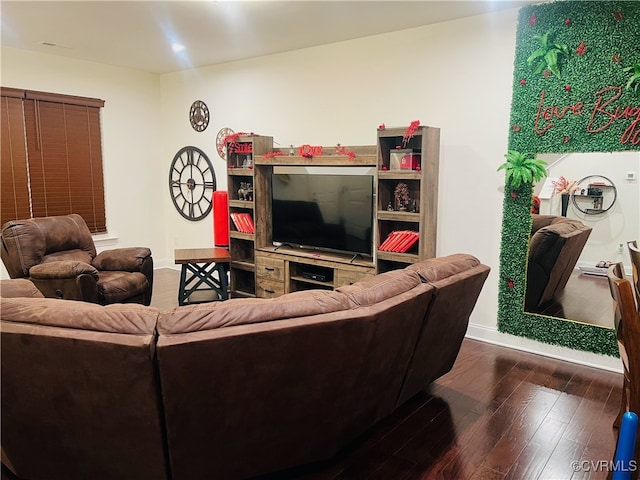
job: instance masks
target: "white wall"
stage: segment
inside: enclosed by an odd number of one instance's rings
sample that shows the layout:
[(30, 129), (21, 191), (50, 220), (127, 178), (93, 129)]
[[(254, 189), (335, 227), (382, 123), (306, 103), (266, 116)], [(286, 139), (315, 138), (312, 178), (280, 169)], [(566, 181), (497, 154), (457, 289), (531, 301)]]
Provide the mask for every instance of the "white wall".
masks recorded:
[[(166, 177), (173, 156), (182, 146), (191, 145), (204, 149), (214, 164), (219, 189), (226, 189), (225, 164), (215, 152), (216, 133), (222, 128), (273, 136), (277, 146), (300, 145), (375, 145), (377, 125), (404, 126), (414, 120), (441, 128), (441, 142), (437, 255), (463, 252), (475, 255), (492, 269), (473, 313), (469, 334), (485, 340), (619, 370), (618, 360), (555, 347), (499, 333), (496, 328), (503, 174), (496, 172), (507, 149), (517, 9), (362, 39), (161, 76), (159, 80), (139, 72), (14, 51), (2, 52), (3, 85), (106, 98), (104, 137), (109, 226), (117, 232), (120, 243), (151, 244), (158, 264), (172, 265), (173, 248), (208, 246), (213, 243), (212, 218), (194, 223), (181, 218), (170, 201)], [(211, 110), (211, 123), (203, 133), (194, 132), (188, 121), (188, 109), (194, 100), (203, 100)]]
[[(105, 100), (105, 105), (101, 112), (107, 224), (109, 239), (98, 244), (99, 248), (118, 246), (149, 246), (160, 260), (166, 256), (164, 244), (165, 232), (163, 218), (166, 211), (158, 207), (168, 188), (159, 168), (164, 158), (161, 147), (160, 94), (160, 82), (157, 75), (94, 63), (9, 48), (2, 48), (1, 66), (1, 82), (3, 86), (98, 98)], [(2, 276), (7, 276), (3, 266)]]
[[(517, 10), (472, 18), (239, 62), (165, 75), (161, 78), (165, 149), (173, 153), (186, 144), (194, 144), (211, 153), (220, 185), (224, 180), (225, 163), (215, 154), (215, 135), (221, 127), (273, 136), (277, 145), (375, 145), (377, 127), (383, 123), (389, 126), (408, 126), (412, 120), (441, 128), (440, 186), (439, 202), (438, 255), (465, 252), (475, 255), (493, 268), (477, 306), (473, 321), (495, 328), (497, 307), (497, 279), (503, 176), (495, 171), (506, 153)], [(174, 206), (165, 201), (169, 248), (194, 246), (211, 241), (211, 222), (189, 224), (172, 211)], [(205, 133), (193, 133), (183, 113), (196, 98), (206, 101), (213, 119)]]

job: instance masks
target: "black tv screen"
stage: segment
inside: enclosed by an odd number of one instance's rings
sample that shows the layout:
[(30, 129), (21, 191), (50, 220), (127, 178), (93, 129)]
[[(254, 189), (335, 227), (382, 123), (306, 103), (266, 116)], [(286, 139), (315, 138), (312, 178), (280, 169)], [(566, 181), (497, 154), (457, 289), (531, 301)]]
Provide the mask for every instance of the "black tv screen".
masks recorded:
[(359, 175), (294, 173), (296, 174), (272, 174), (272, 239), (275, 245), (284, 244), (294, 247), (308, 248), (372, 256), (373, 242), (373, 176), (365, 174)]

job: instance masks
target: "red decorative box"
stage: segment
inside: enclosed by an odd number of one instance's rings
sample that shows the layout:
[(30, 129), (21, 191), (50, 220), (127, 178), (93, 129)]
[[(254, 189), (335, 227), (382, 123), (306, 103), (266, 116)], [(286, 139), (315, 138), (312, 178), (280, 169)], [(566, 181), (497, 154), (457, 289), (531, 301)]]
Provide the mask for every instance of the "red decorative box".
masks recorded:
[(410, 149), (396, 149), (390, 151), (390, 170), (417, 170), (420, 166), (421, 158), (421, 154)]

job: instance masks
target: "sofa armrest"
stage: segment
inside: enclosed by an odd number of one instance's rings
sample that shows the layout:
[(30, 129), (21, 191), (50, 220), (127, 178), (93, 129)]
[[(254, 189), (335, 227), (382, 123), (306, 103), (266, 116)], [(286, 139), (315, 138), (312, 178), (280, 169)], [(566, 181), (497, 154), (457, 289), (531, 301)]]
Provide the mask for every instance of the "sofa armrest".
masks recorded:
[(43, 298), (43, 294), (39, 291), (32, 281), (25, 278), (17, 278), (13, 279), (0, 279), (0, 297), (5, 298), (14, 298), (18, 297), (35, 298)]
[(30, 268), (29, 275), (32, 280), (53, 280), (74, 278), (84, 274), (90, 275), (97, 281), (99, 277), (98, 271), (92, 266), (84, 262), (78, 261), (55, 261), (36, 265)]
[(99, 303), (97, 284), (99, 277), (98, 271), (86, 262), (65, 260), (49, 262), (33, 266), (29, 271), (30, 279), (45, 297), (86, 301), (94, 303)]
[(147, 259), (151, 257), (151, 252), (149, 248), (143, 247), (130, 247), (117, 249), (107, 250), (100, 253), (94, 258), (92, 265), (99, 270), (106, 271), (119, 271), (138, 272), (143, 271), (143, 265)]

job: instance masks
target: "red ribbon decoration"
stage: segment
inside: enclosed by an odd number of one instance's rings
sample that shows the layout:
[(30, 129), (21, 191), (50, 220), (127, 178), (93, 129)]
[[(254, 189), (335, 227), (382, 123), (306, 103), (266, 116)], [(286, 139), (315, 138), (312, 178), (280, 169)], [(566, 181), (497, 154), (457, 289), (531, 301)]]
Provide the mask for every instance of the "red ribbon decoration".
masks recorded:
[(405, 131), (403, 137), (403, 146), (405, 146), (414, 135), (420, 125), (420, 121), (418, 120), (414, 120), (416, 121), (412, 121), (408, 128)]
[(343, 155), (348, 156), (352, 161), (355, 157), (355, 152), (351, 150), (347, 152), (346, 148), (338, 144), (336, 147), (336, 151), (339, 155)]

